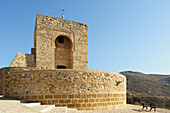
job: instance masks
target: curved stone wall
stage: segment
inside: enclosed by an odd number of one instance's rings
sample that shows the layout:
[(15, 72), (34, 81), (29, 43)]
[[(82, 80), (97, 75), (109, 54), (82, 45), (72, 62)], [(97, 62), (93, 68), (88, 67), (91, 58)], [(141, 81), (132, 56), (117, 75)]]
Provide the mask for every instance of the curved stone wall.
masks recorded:
[(65, 70), (53, 70), (47, 69), (45, 70), (39, 70), (25, 71), (15, 72), (5, 75), (4, 79), (5, 87), (4, 92), (5, 90), (5, 96), (23, 100), (31, 101), (35, 102), (39, 101), (43, 104), (54, 104), (57, 106), (66, 106), (70, 108), (76, 108), (80, 110), (86, 110), (109, 109), (113, 109), (117, 107), (123, 107), (126, 103), (126, 77), (120, 74), (115, 73), (111, 72), (100, 71), (88, 70), (73, 70), (69, 69)]

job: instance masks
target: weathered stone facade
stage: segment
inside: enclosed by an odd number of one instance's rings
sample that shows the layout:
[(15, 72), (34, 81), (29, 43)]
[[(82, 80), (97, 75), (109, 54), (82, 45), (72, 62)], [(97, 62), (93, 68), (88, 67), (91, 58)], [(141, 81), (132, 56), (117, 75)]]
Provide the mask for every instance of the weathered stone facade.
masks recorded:
[(13, 67), (31, 67), (29, 66), (35, 67), (39, 67), (55, 69), (59, 66), (65, 66), (65, 68), (70, 69), (88, 69), (88, 46), (87, 41), (88, 41), (87, 37), (88, 33), (87, 25), (71, 21), (53, 17), (37, 14), (35, 29), (34, 36), (34, 48), (31, 49), (31, 55), (35, 55), (35, 59), (32, 64), (36, 64), (34, 65), (28, 65), (30, 66), (25, 65), (25, 61), (23, 60), (28, 61), (25, 59), (18, 58), (18, 56), (24, 56), (22, 55), (17, 55), (13, 62), (12, 62), (10, 66)]
[(19, 72), (11, 73), (5, 76), (5, 84), (7, 84), (4, 90), (5, 90), (5, 96), (20, 99), (31, 101), (39, 101), (43, 104), (54, 104), (57, 106), (66, 106), (72, 108), (76, 108), (80, 110), (88, 110), (107, 109), (111, 109), (121, 107), (126, 105), (126, 80), (125, 76), (111, 72), (107, 72), (90, 70), (86, 71), (74, 70), (34, 70), (30, 71), (23, 71)]
[(18, 52), (16, 56), (12, 62), (9, 67), (35, 67), (35, 55), (33, 54), (26, 54), (20, 53)]
[(89, 110), (108, 109), (112, 109), (125, 106), (126, 104), (126, 77), (120, 74), (115, 73), (111, 72), (102, 71), (88, 70), (88, 56), (87, 33), (87, 25), (71, 21), (43, 15), (38, 14), (36, 20), (35, 30), (34, 35), (34, 48), (31, 49), (31, 54), (18, 53), (14, 59), (9, 67), (4, 68), (0, 69), (0, 94), (4, 94), (6, 98), (7, 97), (35, 102), (40, 102), (43, 104), (54, 104), (57, 106), (66, 106), (70, 108), (76, 108), (80, 110)]

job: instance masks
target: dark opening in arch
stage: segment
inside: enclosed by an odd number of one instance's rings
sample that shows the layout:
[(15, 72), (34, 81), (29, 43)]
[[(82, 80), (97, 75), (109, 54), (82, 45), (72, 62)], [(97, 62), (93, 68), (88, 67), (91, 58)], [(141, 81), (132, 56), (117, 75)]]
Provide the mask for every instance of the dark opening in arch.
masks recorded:
[(64, 43), (64, 36), (59, 36), (58, 39), (58, 43)]
[(60, 65), (59, 66), (58, 64), (57, 69), (66, 69), (66, 66)]

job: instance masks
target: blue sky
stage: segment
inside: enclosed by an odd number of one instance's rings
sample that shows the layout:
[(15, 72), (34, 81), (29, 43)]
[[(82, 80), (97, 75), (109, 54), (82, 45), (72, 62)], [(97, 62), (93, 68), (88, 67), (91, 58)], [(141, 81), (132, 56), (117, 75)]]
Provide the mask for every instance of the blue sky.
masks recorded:
[(89, 69), (94, 70), (102, 70), (116, 72), (126, 71), (127, 70), (138, 71), (146, 73), (155, 73), (170, 74), (170, 0), (0, 0), (0, 49), (1, 53), (0, 62), (0, 68), (9, 66), (11, 62), (17, 53), (17, 52), (26, 53), (30, 53), (30, 49), (33, 48), (34, 43), (33, 36), (35, 24), (35, 18), (37, 13), (57, 17), (61, 17), (61, 9), (65, 9), (65, 19), (80, 22), (88, 25), (88, 47)]

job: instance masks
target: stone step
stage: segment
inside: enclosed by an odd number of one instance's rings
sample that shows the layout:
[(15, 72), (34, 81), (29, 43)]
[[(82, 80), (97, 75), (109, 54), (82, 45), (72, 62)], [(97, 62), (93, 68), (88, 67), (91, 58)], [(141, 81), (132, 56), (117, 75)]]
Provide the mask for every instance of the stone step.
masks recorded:
[(1, 101), (0, 99), (0, 113), (41, 113), (37, 111), (30, 108), (26, 106), (21, 103), (9, 100), (5, 100)]
[(4, 111), (0, 110), (0, 113), (6, 113)]
[(41, 105), (39, 102), (37, 103), (24, 103), (22, 104), (28, 107)]
[(67, 113), (67, 107), (56, 107), (54, 108), (47, 112), (50, 113)]
[(40, 112), (43, 113), (49, 112), (51, 110), (56, 106), (54, 105), (41, 105), (38, 103), (31, 103), (29, 106), (27, 103), (27, 107), (31, 108), (32, 109)]
[(67, 113), (81, 113), (79, 110), (75, 109), (68, 108), (67, 111)]
[[(32, 112), (47, 113), (81, 113), (79, 110), (75, 109), (73, 109), (65, 107), (55, 107), (55, 105), (40, 105), (42, 104), (38, 102), (34, 103), (25, 103), (28, 101), (23, 100), (19, 101), (21, 100), (17, 100), (8, 98), (4, 98), (3, 95), (0, 95), (0, 98), (1, 102), (9, 103), (8, 102), (11, 104), (13, 103), (17, 103), (17, 106), (26, 106), (22, 108), (26, 109), (33, 110)], [(4, 113), (1, 109), (0, 112), (0, 113)]]

